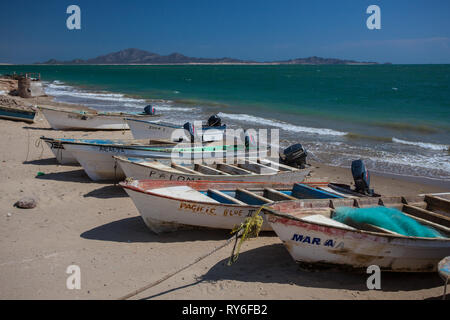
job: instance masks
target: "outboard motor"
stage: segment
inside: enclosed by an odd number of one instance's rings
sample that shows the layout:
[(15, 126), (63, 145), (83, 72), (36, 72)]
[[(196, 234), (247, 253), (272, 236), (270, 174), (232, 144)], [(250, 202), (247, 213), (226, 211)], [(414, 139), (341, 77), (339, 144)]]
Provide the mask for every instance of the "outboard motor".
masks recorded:
[(283, 164), (288, 165), (294, 167), (301, 168), (301, 169), (305, 168), (306, 163), (307, 151), (305, 150), (301, 144), (294, 144), (285, 149), (280, 155), (280, 162)]
[(361, 159), (352, 161), (351, 168), (352, 173), (355, 184), (355, 191), (362, 194), (370, 196), (373, 196), (374, 192), (374, 190), (369, 188), (370, 186), (370, 175), (365, 166), (363, 161)]
[(213, 116), (210, 116), (207, 122), (207, 126), (212, 127), (217, 127), (221, 126), (221, 118), (216, 115), (211, 115)]
[(144, 113), (148, 115), (154, 115), (155, 113), (155, 108), (151, 105), (147, 105), (144, 109)]
[(193, 142), (194, 142), (195, 136), (196, 133), (195, 128), (193, 124), (189, 122), (188, 122), (184, 124), (183, 127), (189, 133), (190, 137), (190, 141)]

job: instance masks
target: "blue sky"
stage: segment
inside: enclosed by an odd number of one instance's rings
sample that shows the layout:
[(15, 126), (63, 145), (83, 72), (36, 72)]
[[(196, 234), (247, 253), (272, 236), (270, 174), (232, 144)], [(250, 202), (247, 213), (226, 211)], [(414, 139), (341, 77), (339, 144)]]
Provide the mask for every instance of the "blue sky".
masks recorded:
[[(108, 0), (57, 0), (25, 1), (1, 1), (0, 6), (0, 62), (19, 63), (32, 63), (55, 58), (59, 60), (84, 59), (128, 48), (138, 48), (161, 54), (176, 52), (195, 57), (230, 57), (260, 61), (289, 59), (301, 57), (316, 56), (383, 62), (404, 63), (450, 63), (450, 0), (394, 0), (385, 1), (369, 0), (318, 0), (314, 1), (292, 0), (164, 0), (120, 1)], [(71, 3), (81, 7), (81, 30), (67, 30), (66, 25), (66, 9)], [(366, 26), (366, 9), (371, 3), (381, 7), (381, 30), (369, 30)]]

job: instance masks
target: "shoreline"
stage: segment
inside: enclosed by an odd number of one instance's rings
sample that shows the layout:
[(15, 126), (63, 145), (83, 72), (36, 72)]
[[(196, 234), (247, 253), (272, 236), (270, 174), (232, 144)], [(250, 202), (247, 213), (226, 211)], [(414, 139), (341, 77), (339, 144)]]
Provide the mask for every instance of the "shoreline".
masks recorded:
[[(76, 102), (56, 102), (57, 97), (49, 95), (42, 97), (23, 99), (19, 97), (14, 97), (7, 95), (7, 97), (21, 101), (29, 104), (30, 102), (34, 105), (50, 106), (64, 108), (87, 111), (97, 111), (96, 109)], [(408, 181), (443, 187), (450, 188), (450, 179), (411, 175), (405, 174), (401, 174), (379, 171), (381, 170), (370, 169), (371, 174), (375, 174), (384, 176), (397, 178)], [(180, 103), (184, 104), (189, 102), (184, 99), (179, 100), (155, 99), (150, 99), (144, 98), (138, 95), (129, 94), (118, 92), (114, 92), (99, 90), (93, 90), (88, 87), (84, 88), (83, 86), (69, 85), (75, 88), (80, 88), (89, 92), (101, 94), (107, 93), (124, 95), (122, 97), (145, 101), (149, 103), (161, 102), (176, 103), (174, 104)], [(227, 105), (211, 102), (207, 102), (215, 107)], [(351, 132), (347, 132), (344, 136), (349, 136), (353, 139), (356, 139)], [(320, 162), (323, 165), (335, 167), (332, 163)], [(260, 118), (264, 120), (273, 121), (282, 123), (282, 121), (276, 120), (271, 120), (268, 118)], [(350, 167), (337, 166), (337, 167), (350, 170)], [(332, 129), (311, 128), (318, 130), (334, 130)], [(417, 144), (418, 142), (406, 141), (410, 144)], [(2, 82), (0, 78), (0, 92), (2, 89)], [(441, 146), (436, 143), (429, 143), (434, 146)], [(357, 135), (362, 140), (365, 136)], [(256, 123), (257, 127), (262, 125), (260, 123)], [(190, 103), (194, 106), (196, 101)], [(233, 116), (230, 121), (235, 121)], [(228, 115), (224, 115), (225, 119), (227, 119)], [(390, 137), (390, 141), (394, 140)], [(278, 125), (275, 122), (275, 127)]]

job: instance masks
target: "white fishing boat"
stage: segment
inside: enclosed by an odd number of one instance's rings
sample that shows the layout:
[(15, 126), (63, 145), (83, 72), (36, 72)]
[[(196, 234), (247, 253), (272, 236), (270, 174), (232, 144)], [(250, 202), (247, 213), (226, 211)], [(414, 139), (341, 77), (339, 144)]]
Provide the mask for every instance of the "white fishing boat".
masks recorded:
[[(439, 196), (426, 195), (414, 197), (389, 197), (373, 198), (287, 201), (271, 204), (263, 208), (264, 215), (295, 261), (306, 267), (335, 267), (365, 270), (372, 265), (376, 265), (383, 270), (405, 272), (429, 272), (436, 271), (438, 262), (445, 257), (450, 255), (450, 201)], [(387, 207), (401, 210), (403, 214), (424, 226), (432, 227), (436, 231), (440, 233), (440, 237), (420, 237), (404, 235), (370, 223), (361, 223), (339, 222), (333, 219), (337, 209), (346, 207), (373, 208)]]
[(197, 130), (193, 127), (185, 124), (184, 126), (163, 122), (125, 118), (126, 121), (135, 139), (165, 139), (173, 141), (191, 141), (192, 136), (191, 132), (198, 136), (199, 141), (209, 142), (210, 141), (219, 141), (223, 139), (226, 128), (226, 126), (202, 126), (201, 129)]
[(218, 159), (209, 164), (190, 164), (180, 165), (170, 161), (152, 159), (134, 158), (129, 158), (121, 156), (114, 156), (116, 160), (126, 177), (142, 180), (144, 179), (157, 180), (188, 181), (202, 180), (215, 181), (235, 181), (258, 182), (302, 182), (311, 169), (308, 168), (300, 169), (284, 165), (280, 163), (266, 159), (233, 159), (229, 162), (224, 159)]
[(223, 145), (219, 142), (213, 142), (201, 144), (179, 143), (161, 140), (119, 140), (97, 139), (74, 139), (73, 141), (61, 140), (60, 141), (65, 149), (76, 158), (90, 178), (95, 181), (102, 180), (124, 180), (125, 174), (112, 156), (122, 156), (136, 158), (172, 159), (174, 161), (191, 161), (195, 160), (200, 162), (204, 159), (216, 158), (222, 158), (227, 154), (237, 158), (256, 157), (260, 152), (255, 148), (248, 149), (240, 145)]
[(99, 112), (89, 111), (91, 112), (59, 109), (49, 107), (39, 106), (38, 108), (45, 117), (52, 128), (58, 130), (128, 130), (129, 128), (125, 118), (132, 118), (146, 120), (150, 120), (160, 115), (141, 113), (104, 112)]
[[(250, 216), (262, 206), (277, 201), (308, 198), (341, 198), (347, 196), (340, 193), (334, 193), (329, 184), (325, 182), (297, 183), (293, 184), (279, 183), (226, 182), (216, 181), (182, 181), (142, 180), (128, 179), (120, 184), (126, 191), (133, 201), (147, 226), (155, 233), (174, 231), (186, 225), (190, 226), (226, 229), (232, 229), (235, 225), (239, 225), (246, 217)], [(264, 222), (261, 230), (271, 230), (271, 226)]]
[(74, 141), (74, 139), (55, 139), (42, 136), (40, 139), (45, 142), (52, 152), (57, 160), (60, 164), (69, 165), (79, 165), (78, 161), (77, 160), (69, 151), (65, 149), (61, 141)]

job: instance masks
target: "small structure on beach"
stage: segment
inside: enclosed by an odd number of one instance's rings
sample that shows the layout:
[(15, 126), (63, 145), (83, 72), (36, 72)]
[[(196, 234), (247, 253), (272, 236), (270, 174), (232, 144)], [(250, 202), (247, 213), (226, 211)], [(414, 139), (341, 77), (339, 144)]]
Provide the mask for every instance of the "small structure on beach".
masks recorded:
[(46, 96), (42, 86), (41, 80), (40, 73), (25, 73), (24, 75), (20, 75), (17, 77), (18, 83), (18, 90), (17, 92), (20, 97), (24, 98), (28, 98), (42, 96)]

